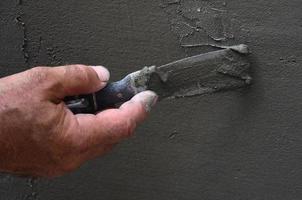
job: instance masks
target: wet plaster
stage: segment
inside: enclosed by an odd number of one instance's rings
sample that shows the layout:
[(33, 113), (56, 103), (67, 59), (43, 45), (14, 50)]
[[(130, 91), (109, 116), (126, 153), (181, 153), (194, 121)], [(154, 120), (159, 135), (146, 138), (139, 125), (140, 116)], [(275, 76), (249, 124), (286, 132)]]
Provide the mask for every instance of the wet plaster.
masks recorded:
[[(128, 86), (134, 94), (147, 90), (155, 91), (159, 96), (160, 100), (167, 98), (188, 97), (213, 93), (221, 91), (228, 91), (250, 86), (252, 82), (252, 78), (249, 73), (250, 71), (250, 65), (248, 57), (249, 51), (248, 45), (243, 44), (232, 46), (221, 46), (215, 45), (214, 47), (222, 49), (185, 58), (163, 65), (146, 67), (130, 74), (120, 81), (113, 83), (116, 86), (107, 86), (116, 88)], [(102, 103), (102, 98), (98, 100)]]
[(151, 74), (151, 79), (149, 82), (149, 89), (157, 92), (161, 99), (168, 98), (189, 97), (214, 93), (221, 91), (227, 91), (245, 87), (247, 88), (252, 82), (252, 78), (249, 74), (250, 68), (250, 64), (247, 57), (248, 51), (248, 46), (241, 44), (243, 45), (220, 47), (225, 49), (202, 54), (186, 58), (161, 66), (157, 67), (154, 74)]
[[(79, 170), (63, 177), (52, 180), (37, 180), (32, 190), (27, 179), (1, 175), (0, 182), (0, 199), (28, 199), (33, 198), (46, 200), (123, 199), (188, 199), (197, 200), (202, 199), (215, 200), (219, 199), (242, 200), (266, 199), (271, 200), (302, 199), (302, 154), (301, 123), (302, 115), (300, 109), (302, 89), (298, 81), (302, 79), (301, 63), (302, 51), (301, 0), (285, 0), (257, 1), (241, 0), (225, 1), (159, 0), (126, 0), (116, 1), (108, 0), (100, 1), (96, 0), (78, 1), (71, 0), (59, 1), (39, 0), (41, 1), (23, 0), (21, 14), (18, 1), (2, 0), (0, 4), (0, 70), (1, 76), (8, 75), (36, 65), (52, 65), (73, 63), (102, 64), (110, 69), (113, 80), (118, 80), (126, 74), (140, 69), (144, 66), (159, 65), (183, 58), (219, 49), (212, 46), (201, 46), (205, 44), (225, 46), (245, 43), (250, 47), (251, 52), (250, 59), (253, 84), (250, 88), (199, 96), (162, 101), (150, 114), (149, 120), (143, 125), (139, 127), (134, 137), (118, 146), (111, 154), (86, 164)], [(30, 56), (26, 65), (22, 48), (24, 36), (22, 26), (14, 20), (23, 13), (21, 20), (26, 25), (27, 51)]]

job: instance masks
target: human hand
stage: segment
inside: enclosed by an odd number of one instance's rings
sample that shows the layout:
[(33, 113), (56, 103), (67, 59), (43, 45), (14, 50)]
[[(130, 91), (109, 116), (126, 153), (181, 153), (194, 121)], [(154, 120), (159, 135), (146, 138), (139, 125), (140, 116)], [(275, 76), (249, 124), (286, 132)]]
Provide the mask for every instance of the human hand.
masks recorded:
[(74, 115), (65, 105), (63, 101), (64, 97), (95, 92), (103, 88), (109, 79), (109, 71), (102, 67), (91, 67), (80, 65), (72, 65), (70, 66), (56, 67), (52, 68), (48, 67), (39, 67), (17, 74), (0, 79), (0, 171), (14, 173), (22, 175), (52, 177), (62, 175), (67, 172), (73, 171), (86, 161), (102, 155), (112, 149), (112, 147), (123, 139), (132, 135), (136, 126), (146, 118), (148, 110), (157, 102), (157, 96), (154, 92), (148, 91), (140, 93), (124, 104), (118, 109), (109, 109), (101, 112), (95, 115), (89, 114), (82, 114)]

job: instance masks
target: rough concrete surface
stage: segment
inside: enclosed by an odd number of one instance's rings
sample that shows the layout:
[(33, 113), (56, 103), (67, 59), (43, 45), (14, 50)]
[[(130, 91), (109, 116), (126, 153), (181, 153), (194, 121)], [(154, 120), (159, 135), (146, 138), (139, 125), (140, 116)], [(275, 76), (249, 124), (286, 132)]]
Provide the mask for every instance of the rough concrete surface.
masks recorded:
[[(203, 96), (161, 102), (152, 113), (148, 122), (139, 128), (135, 137), (121, 144), (110, 154), (102, 158), (90, 162), (74, 173), (52, 180), (34, 180), (12, 177), (4, 174), (0, 178), (0, 199), (9, 200), (21, 199), (66, 200), (102, 199), (113, 200), (153, 199), (228, 200), (255, 200), (259, 199), (280, 200), (286, 199), (297, 200), (302, 198), (302, 122), (301, 100), (302, 60), (302, 0), (235, 0), (231, 1), (215, 0), (101, 0), (87, 0), (83, 1), (69, 0), (0, 0), (0, 75), (5, 76), (38, 65), (56, 65), (72, 63), (102, 64), (110, 69), (114, 81), (128, 73), (140, 69), (144, 66), (158, 65), (189, 56), (217, 49), (212, 45), (231, 45), (245, 43), (250, 46), (254, 83), (252, 87), (235, 91)], [(193, 48), (180, 47), (189, 44), (204, 44)]]

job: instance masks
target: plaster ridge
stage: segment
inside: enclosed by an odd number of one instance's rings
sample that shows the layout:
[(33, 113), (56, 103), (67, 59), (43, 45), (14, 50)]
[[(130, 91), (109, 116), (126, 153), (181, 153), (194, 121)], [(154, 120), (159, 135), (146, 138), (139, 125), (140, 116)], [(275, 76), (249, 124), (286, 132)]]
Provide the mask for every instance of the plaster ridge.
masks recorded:
[[(18, 15), (15, 19), (16, 23), (21, 26), (23, 34), (23, 40), (21, 48), (21, 52), (22, 51), (25, 63), (27, 66), (29, 63), (29, 55), (27, 47), (28, 47), (28, 43), (27, 32), (26, 24), (22, 18), (22, 17), (24, 14), (22, 13)], [(21, 5), (20, 3), (19, 5)]]

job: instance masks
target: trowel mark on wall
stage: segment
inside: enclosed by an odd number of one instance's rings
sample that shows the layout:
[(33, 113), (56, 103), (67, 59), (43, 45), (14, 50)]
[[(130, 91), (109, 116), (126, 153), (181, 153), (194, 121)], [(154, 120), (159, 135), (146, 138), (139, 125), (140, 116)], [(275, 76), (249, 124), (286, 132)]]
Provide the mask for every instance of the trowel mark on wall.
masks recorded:
[(169, 134), (168, 138), (171, 139), (173, 139), (180, 134), (180, 133), (174, 130), (171, 134)]
[(202, 1), (192, 0), (172, 1), (163, 0), (163, 8), (169, 17), (171, 25), (171, 29), (179, 38), (181, 44), (192, 44), (197, 43), (201, 44), (218, 43), (224, 42), (235, 39), (235, 33), (240, 31), (240, 27), (238, 21), (232, 18), (227, 10), (226, 6), (226, 2), (224, 0)]
[(180, 7), (181, 11), (181, 15), (188, 20), (195, 21), (196, 26), (202, 31), (206, 33), (212, 40), (217, 41), (224, 41), (230, 38), (233, 38), (232, 30), (229, 30), (229, 27), (231, 27), (231, 23), (228, 17), (228, 14), (226, 10), (224, 1), (219, 4), (215, 5), (208, 1), (184, 1)]

